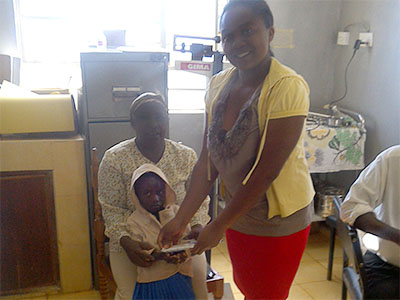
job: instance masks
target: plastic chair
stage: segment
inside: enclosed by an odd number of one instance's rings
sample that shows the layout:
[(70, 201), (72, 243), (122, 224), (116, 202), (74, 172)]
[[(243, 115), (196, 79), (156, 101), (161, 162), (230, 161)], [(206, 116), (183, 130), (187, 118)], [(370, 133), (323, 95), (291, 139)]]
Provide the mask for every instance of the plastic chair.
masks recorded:
[[(105, 227), (100, 203), (98, 200), (98, 175), (99, 163), (96, 148), (92, 148), (91, 155), (91, 184), (93, 192), (94, 204), (94, 237), (96, 245), (96, 269), (99, 280), (99, 290), (102, 300), (110, 299), (110, 292), (115, 293), (117, 287), (112, 275), (109, 258), (106, 254), (105, 248), (105, 244), (108, 240), (104, 233)], [(207, 268), (207, 278), (206, 280), (208, 292), (213, 294), (214, 299), (222, 299), (224, 292), (224, 278), (220, 275), (208, 265)]]
[(364, 268), (363, 257), (357, 232), (355, 228), (341, 221), (340, 216), (340, 212), (341, 200), (336, 196), (334, 199), (336, 222), (336, 232), (338, 235), (342, 245), (343, 251), (343, 260), (342, 283), (342, 299), (347, 299), (347, 290), (351, 299), (361, 300), (363, 297), (366, 280)]

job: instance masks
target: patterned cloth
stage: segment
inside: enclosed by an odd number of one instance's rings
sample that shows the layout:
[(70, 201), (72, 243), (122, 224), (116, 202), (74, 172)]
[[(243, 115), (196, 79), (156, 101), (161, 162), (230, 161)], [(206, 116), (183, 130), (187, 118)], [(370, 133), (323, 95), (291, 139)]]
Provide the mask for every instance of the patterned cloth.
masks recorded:
[[(197, 160), (196, 154), (193, 149), (169, 140), (165, 140), (166, 146), (162, 157), (159, 162), (155, 164), (141, 154), (133, 138), (122, 142), (107, 150), (100, 165), (99, 172), (99, 201), (102, 207), (102, 211), (105, 223), (105, 233), (110, 239), (110, 251), (121, 251), (119, 241), (122, 236), (130, 236), (126, 225), (127, 218), (131, 215), (135, 208), (130, 198), (130, 185), (132, 174), (137, 168), (146, 163), (154, 164), (163, 171), (176, 195), (176, 203), (180, 206), (185, 196), (189, 183), (192, 170)], [(206, 225), (210, 219), (208, 215), (209, 198), (207, 197), (191, 221), (192, 226), (197, 224)]]
[(359, 170), (364, 168), (364, 148), (366, 137), (365, 130), (361, 131), (356, 126), (348, 127), (330, 127), (318, 124), (307, 123), (306, 132), (304, 143), (306, 153), (306, 157), (309, 165), (309, 171), (312, 173), (320, 173), (335, 172), (345, 170)]

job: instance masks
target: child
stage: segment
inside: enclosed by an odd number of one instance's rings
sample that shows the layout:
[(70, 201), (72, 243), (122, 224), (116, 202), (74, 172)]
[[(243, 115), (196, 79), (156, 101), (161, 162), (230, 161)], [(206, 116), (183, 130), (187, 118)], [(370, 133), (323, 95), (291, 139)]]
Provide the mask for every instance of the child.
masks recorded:
[[(160, 169), (151, 164), (144, 164), (133, 173), (131, 183), (131, 196), (136, 209), (128, 218), (127, 222), (129, 231), (132, 239), (141, 242), (145, 242), (155, 247), (149, 251), (155, 259), (154, 263), (149, 267), (138, 267), (137, 282), (134, 291), (132, 299), (195, 299), (192, 287), (192, 263), (186, 252), (180, 252), (172, 254), (162, 253), (157, 246), (157, 238), (161, 227), (174, 217), (179, 208), (175, 203), (175, 193), (169, 185), (166, 177)], [(190, 228), (186, 227), (186, 234), (190, 232)]]

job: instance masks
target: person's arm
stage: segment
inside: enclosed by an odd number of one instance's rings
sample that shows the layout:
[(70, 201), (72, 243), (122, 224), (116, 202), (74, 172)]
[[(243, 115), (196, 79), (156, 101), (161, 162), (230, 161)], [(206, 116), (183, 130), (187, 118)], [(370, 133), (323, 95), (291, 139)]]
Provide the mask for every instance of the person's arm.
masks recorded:
[[(201, 229), (210, 221), (210, 217), (208, 214), (209, 211), (210, 197), (207, 195), (198, 209), (190, 221), (191, 232), (189, 234), (186, 238), (191, 239), (195, 238), (196, 239)], [(198, 161), (196, 153), (192, 150), (189, 156), (187, 166), (188, 164), (188, 171), (187, 169), (189, 175), (185, 185), (185, 190), (187, 194), (190, 186), (191, 177), (193, 172), (194, 167)]]
[(301, 135), (304, 124), (305, 116), (294, 116), (290, 117), (270, 120), (268, 124), (266, 140), (260, 159), (249, 180), (246, 184), (241, 186), (235, 194), (230, 202), (218, 217), (203, 229), (200, 234), (196, 246), (192, 249), (192, 254), (198, 254), (217, 245), (226, 230), (242, 216), (248, 212), (256, 203), (261, 195), (266, 191), (277, 176), (296, 145)]
[[(206, 124), (204, 133), (202, 150), (199, 159), (193, 169), (193, 173), (192, 173), (189, 186), (184, 200), (181, 205), (175, 218), (169, 222), (161, 229), (158, 239), (159, 247), (167, 247), (177, 243), (180, 238), (181, 238), (186, 226), (190, 221), (208, 195), (213, 184), (218, 175), (218, 173), (216, 169), (208, 158), (207, 139), (208, 126), (207, 125), (207, 115), (205, 116)], [(210, 163), (211, 170), (211, 180), (208, 180), (208, 163)]]
[(138, 266), (143, 267), (150, 267), (153, 263), (155, 261), (155, 257), (150, 254), (148, 250), (154, 249), (149, 243), (136, 241), (127, 236), (123, 236), (120, 240), (121, 245), (127, 254), (132, 263)]
[(400, 245), (400, 230), (392, 227), (385, 223), (377, 219), (375, 213), (371, 212), (358, 216), (353, 225), (357, 228), (364, 231), (375, 235), (379, 237), (393, 242)]
[(126, 225), (126, 218), (132, 213), (127, 206), (127, 196), (124, 185), (120, 168), (116, 158), (115, 158), (113, 153), (106, 152), (99, 167), (98, 178), (98, 198), (101, 205), (105, 226), (105, 232), (107, 236), (114, 240), (118, 241), (124, 236), (129, 236), (129, 235)]
[[(186, 194), (185, 199), (182, 204), (177, 214), (177, 218), (182, 220), (186, 227), (194, 215), (198, 210), (203, 201), (208, 195), (210, 191), (212, 186), (216, 179), (218, 175), (218, 173), (215, 167), (209, 159), (208, 156), (207, 141), (208, 125), (206, 125), (203, 137), (203, 144), (201, 153), (199, 159), (193, 169), (193, 172), (190, 180), (190, 184)], [(211, 176), (210, 180), (208, 180), (208, 165), (210, 165)], [(206, 114), (206, 121), (208, 117)]]

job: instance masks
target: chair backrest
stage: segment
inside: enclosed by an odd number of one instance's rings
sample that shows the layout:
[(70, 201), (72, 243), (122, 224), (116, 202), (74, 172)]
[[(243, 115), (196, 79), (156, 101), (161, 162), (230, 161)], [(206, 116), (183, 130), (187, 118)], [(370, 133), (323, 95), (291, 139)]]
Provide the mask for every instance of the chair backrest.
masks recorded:
[[(104, 251), (104, 244), (106, 238), (104, 231), (105, 230), (104, 223), (101, 206), (98, 200), (98, 175), (99, 163), (97, 153), (97, 149), (92, 147), (91, 156), (91, 184), (93, 193), (94, 207), (94, 233), (95, 241), (99, 243), (98, 247), (100, 246), (100, 251)], [(101, 247), (100, 244), (103, 244)]]
[(343, 279), (348, 289), (352, 299), (362, 299), (362, 296), (366, 281), (363, 258), (360, 242), (357, 231), (355, 228), (341, 221), (340, 216), (341, 199), (338, 197), (334, 197), (334, 210), (337, 221), (336, 226), (336, 231), (341, 242), (344, 253)]
[(97, 154), (97, 150), (96, 148), (92, 148), (91, 153), (91, 182), (92, 190), (94, 194), (96, 199), (97, 199), (98, 193), (98, 174), (99, 164)]
[(111, 299), (109, 291), (116, 292), (116, 286), (109, 263), (108, 259), (106, 256), (106, 250), (105, 243), (107, 239), (104, 232), (105, 228), (100, 202), (98, 200), (98, 177), (99, 163), (96, 148), (92, 148), (91, 153), (91, 185), (93, 194), (94, 208), (94, 236), (96, 247), (96, 268), (95, 268), (98, 280), (98, 286), (101, 296), (103, 300)]

